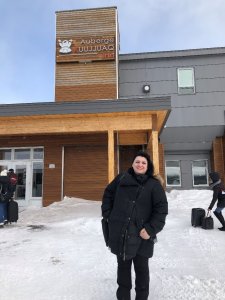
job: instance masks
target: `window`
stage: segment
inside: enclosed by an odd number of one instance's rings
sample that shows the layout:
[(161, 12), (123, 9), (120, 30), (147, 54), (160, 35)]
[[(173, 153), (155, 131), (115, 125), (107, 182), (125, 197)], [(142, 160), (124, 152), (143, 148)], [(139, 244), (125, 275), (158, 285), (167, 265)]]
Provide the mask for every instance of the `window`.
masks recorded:
[(166, 161), (166, 185), (169, 186), (181, 186), (181, 176), (180, 165), (180, 161), (176, 161), (174, 160), (172, 161)]
[(0, 152), (0, 160), (11, 160), (11, 149), (1, 149)]
[(30, 159), (30, 149), (15, 149), (15, 153), (14, 156), (15, 160), (17, 160)]
[(208, 165), (207, 160), (195, 160), (197, 161), (192, 161), (192, 170), (193, 186), (207, 186), (208, 184)]
[(178, 84), (178, 94), (191, 94), (195, 93), (194, 70), (193, 68), (179, 68), (178, 70), (177, 68)]
[(34, 149), (33, 150), (33, 159), (43, 159), (43, 148), (36, 148)]
[(41, 197), (42, 195), (42, 188), (43, 170), (43, 162), (34, 162), (33, 165), (33, 174), (32, 179), (33, 177), (32, 188), (32, 197)]

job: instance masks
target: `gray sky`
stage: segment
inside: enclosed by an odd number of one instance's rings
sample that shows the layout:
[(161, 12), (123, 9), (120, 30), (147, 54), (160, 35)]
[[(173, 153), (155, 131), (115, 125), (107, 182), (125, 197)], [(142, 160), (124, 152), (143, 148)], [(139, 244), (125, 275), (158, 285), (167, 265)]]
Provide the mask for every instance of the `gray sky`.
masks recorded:
[(120, 53), (133, 53), (200, 48), (225, 47), (225, 0), (100, 0), (0, 0), (0, 104), (23, 102), (33, 102), (54, 101), (55, 53), (55, 12), (62, 10), (115, 6), (118, 8), (120, 36)]

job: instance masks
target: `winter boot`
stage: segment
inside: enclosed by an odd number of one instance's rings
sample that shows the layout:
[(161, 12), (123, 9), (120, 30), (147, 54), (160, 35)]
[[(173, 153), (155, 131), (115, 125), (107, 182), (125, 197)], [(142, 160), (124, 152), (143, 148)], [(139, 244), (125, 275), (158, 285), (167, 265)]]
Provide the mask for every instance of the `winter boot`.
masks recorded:
[[(225, 221), (223, 216), (222, 213), (217, 213), (219, 212), (214, 211), (214, 215), (215, 215), (222, 225), (222, 228), (219, 228), (220, 230), (223, 228), (225, 228)], [(223, 230), (221, 231), (225, 231), (225, 230)]]
[(225, 231), (225, 226), (222, 227), (218, 229), (221, 231)]

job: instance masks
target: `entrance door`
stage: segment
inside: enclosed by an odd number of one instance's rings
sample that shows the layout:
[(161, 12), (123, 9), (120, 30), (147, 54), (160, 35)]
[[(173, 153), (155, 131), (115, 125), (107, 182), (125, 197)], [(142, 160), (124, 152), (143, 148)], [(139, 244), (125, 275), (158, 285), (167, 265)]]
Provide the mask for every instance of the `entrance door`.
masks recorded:
[(27, 206), (30, 196), (30, 189), (31, 183), (29, 179), (30, 177), (31, 179), (30, 168), (30, 162), (22, 162), (18, 163), (15, 163), (14, 167), (13, 168), (18, 178), (18, 182), (16, 187), (15, 196), (15, 200), (18, 202), (19, 206)]
[(29, 200), (31, 197), (31, 177), (32, 179), (31, 172), (31, 162), (12, 162), (8, 163), (1, 163), (0, 166), (0, 170), (4, 170), (5, 169), (9, 170), (10, 168), (14, 169), (14, 171), (16, 174), (18, 178), (18, 182), (16, 188), (15, 195), (15, 199), (18, 203), (20, 207), (28, 206), (29, 204)]
[(33, 206), (42, 207), (42, 197), (43, 175), (43, 147), (37, 147), (35, 148), (24, 148), (0, 149), (0, 172), (4, 170), (14, 169), (14, 170), (18, 177), (18, 182), (15, 193), (15, 198), (18, 202), (19, 206)]

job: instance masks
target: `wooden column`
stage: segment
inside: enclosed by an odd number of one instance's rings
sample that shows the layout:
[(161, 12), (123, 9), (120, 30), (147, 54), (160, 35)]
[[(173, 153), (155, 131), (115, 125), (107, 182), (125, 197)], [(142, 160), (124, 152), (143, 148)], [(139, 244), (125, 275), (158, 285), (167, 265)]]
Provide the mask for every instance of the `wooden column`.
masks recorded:
[(148, 150), (151, 154), (151, 158), (153, 162), (155, 171), (155, 174), (159, 174), (159, 152), (158, 135), (158, 131), (152, 131), (151, 134), (147, 147)]
[(115, 166), (114, 149), (114, 131), (112, 130), (108, 130), (108, 182), (110, 182), (114, 179), (115, 175)]
[(152, 161), (153, 161), (155, 173), (153, 174), (159, 174), (160, 167), (159, 158), (159, 147), (158, 138), (157, 123), (158, 119), (156, 114), (152, 115), (152, 130), (150, 133), (150, 137), (148, 143), (147, 148), (150, 153)]
[(214, 139), (213, 144), (213, 161), (212, 165), (213, 167), (213, 171), (215, 171), (219, 173), (223, 182), (225, 179), (225, 167), (224, 169), (225, 163), (224, 156), (223, 141), (223, 137), (218, 137)]

